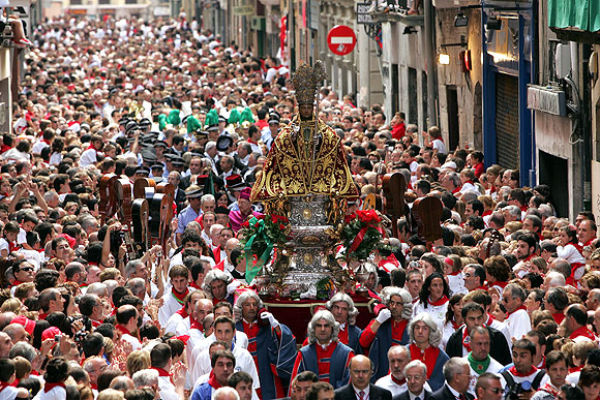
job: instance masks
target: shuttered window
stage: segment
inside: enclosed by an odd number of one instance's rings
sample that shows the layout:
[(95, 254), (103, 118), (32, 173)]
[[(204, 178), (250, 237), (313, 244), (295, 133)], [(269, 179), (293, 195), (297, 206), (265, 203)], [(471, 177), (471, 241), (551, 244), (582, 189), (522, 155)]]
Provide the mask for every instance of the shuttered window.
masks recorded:
[(519, 129), (518, 86), (518, 78), (500, 73), (496, 75), (496, 138), (497, 160), (498, 164), (505, 168), (518, 169), (519, 165)]

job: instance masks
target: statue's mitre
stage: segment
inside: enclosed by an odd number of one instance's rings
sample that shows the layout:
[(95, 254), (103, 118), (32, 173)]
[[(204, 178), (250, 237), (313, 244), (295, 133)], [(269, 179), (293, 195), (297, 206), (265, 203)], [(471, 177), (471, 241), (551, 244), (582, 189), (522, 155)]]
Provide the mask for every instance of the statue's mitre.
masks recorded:
[(296, 70), (292, 78), (292, 82), (295, 90), (295, 94), (298, 104), (314, 104), (315, 96), (320, 86), (322, 81), (326, 79), (325, 67), (321, 61), (316, 61), (313, 67), (305, 63), (301, 64)]

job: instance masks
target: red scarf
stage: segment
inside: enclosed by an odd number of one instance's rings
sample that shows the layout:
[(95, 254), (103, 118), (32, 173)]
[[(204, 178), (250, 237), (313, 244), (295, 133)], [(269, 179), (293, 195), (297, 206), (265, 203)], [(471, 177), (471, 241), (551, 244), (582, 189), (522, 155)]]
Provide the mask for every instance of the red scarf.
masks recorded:
[(59, 387), (66, 389), (65, 386), (66, 385), (62, 382), (52, 383), (46, 382), (44, 386), (44, 393), (46, 393), (50, 391), (54, 388), (58, 386)]
[(13, 385), (8, 382), (2, 381), (0, 381), (0, 392), (2, 392), (6, 387), (11, 386)]
[(171, 375), (169, 372), (162, 368), (155, 367), (151, 367), (151, 369), (158, 371), (159, 375), (159, 377), (171, 377)]
[(559, 324), (565, 319), (565, 314), (562, 312), (559, 312), (552, 314), (552, 316), (556, 323)]
[(593, 342), (595, 339), (594, 334), (585, 326), (581, 326), (581, 327), (572, 332), (570, 336), (568, 337), (571, 339), (575, 339), (576, 337), (583, 336), (592, 340)]
[(204, 327), (200, 322), (195, 319), (190, 315), (190, 329), (196, 329), (200, 331), (200, 332), (204, 332)]
[(221, 388), (222, 386), (217, 380), (215, 376), (213, 371), (211, 370), (208, 381), (209, 385), (215, 390)]
[(119, 324), (116, 324), (115, 327), (122, 335), (126, 334), (137, 338), (139, 339), (139, 337), (137, 335), (137, 333), (132, 333), (123, 326)]
[(25, 282), (23, 282), (18, 280), (14, 280), (13, 283), (12, 287), (13, 286), (17, 286), (23, 283)]
[(506, 318), (508, 319), (510, 316), (511, 315), (520, 310), (526, 310), (526, 307), (523, 305), (522, 305), (516, 309), (512, 312), (507, 312), (507, 314)]
[(470, 340), (471, 340), (469, 333), (468, 335), (468, 330), (466, 326), (465, 327), (463, 331), (462, 342), (463, 346), (467, 349), (467, 352), (471, 352)]
[(190, 287), (197, 290), (202, 290), (202, 288), (195, 282), (191, 282), (190, 284), (189, 282), (189, 287)]
[(390, 374), (391, 380), (398, 385), (404, 385), (406, 383), (406, 379), (405, 378), (401, 380), (396, 378), (393, 374)]
[(434, 306), (441, 306), (448, 302), (448, 299), (445, 295), (436, 301), (432, 302), (430, 297), (428, 297), (428, 301), (429, 305)]
[(187, 317), (188, 317), (187, 307), (183, 306), (185, 307), (180, 308), (176, 313), (177, 314), (181, 316), (181, 317), (185, 319)]
[(177, 301), (179, 303), (182, 305), (184, 305), (184, 299), (187, 295), (189, 292), (189, 288), (186, 287), (186, 289), (185, 293), (182, 294), (176, 291), (173, 286), (172, 291), (172, 295)]
[(492, 324), (495, 319), (491, 314), (488, 314), (488, 319), (486, 325), (489, 326)]
[(525, 377), (530, 376), (535, 373), (538, 369), (538, 368), (532, 365), (530, 370), (526, 373), (519, 373), (514, 365), (509, 370), (509, 371), (513, 376), (518, 377)]
[(557, 390), (552, 386), (550, 382), (547, 382), (540, 390), (546, 391), (546, 392), (555, 397), (559, 396), (558, 395), (559, 390)]
[(411, 360), (419, 360), (425, 363), (427, 367), (427, 379), (431, 379), (430, 378), (432, 374), (438, 357), (440, 352), (439, 348), (435, 347), (429, 346), (423, 351), (413, 342), (409, 347), (411, 355)]

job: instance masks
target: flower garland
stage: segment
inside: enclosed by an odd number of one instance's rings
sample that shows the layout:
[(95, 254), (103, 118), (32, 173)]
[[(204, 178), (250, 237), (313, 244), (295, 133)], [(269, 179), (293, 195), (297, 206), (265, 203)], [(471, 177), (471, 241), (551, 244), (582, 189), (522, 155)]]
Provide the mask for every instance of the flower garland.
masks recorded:
[(259, 272), (263, 266), (267, 264), (271, 259), (274, 247), (284, 244), (288, 240), (288, 236), (290, 228), (288, 218), (284, 216), (274, 215), (261, 215), (259, 216), (253, 216), (248, 220), (242, 223), (242, 228), (238, 234), (240, 241), (243, 246), (246, 263), (246, 280), (249, 284)]
[(345, 216), (345, 223), (341, 232), (341, 236), (345, 249), (346, 259), (354, 258), (360, 260), (366, 260), (374, 249), (380, 246), (383, 235), (383, 230), (380, 225), (382, 220), (375, 210), (359, 210), (351, 214)]

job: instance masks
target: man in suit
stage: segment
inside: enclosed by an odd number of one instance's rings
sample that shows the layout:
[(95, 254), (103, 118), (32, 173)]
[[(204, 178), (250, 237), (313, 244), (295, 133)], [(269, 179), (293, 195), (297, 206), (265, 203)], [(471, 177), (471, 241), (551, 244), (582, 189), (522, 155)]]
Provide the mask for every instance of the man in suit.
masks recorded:
[(370, 383), (371, 376), (373, 372), (373, 365), (371, 361), (368, 357), (361, 355), (356, 355), (350, 362), (349, 366), (350, 372), (350, 383), (335, 390), (335, 400), (392, 400), (392, 395), (388, 390), (378, 387)]
[(392, 400), (427, 400), (431, 399), (431, 392), (424, 387), (427, 386), (427, 366), (421, 360), (413, 360), (404, 366), (404, 375), (406, 378), (406, 384), (407, 390), (392, 398)]
[(431, 399), (434, 400), (473, 400), (474, 396), (467, 392), (471, 378), (470, 370), (468, 361), (466, 359), (458, 357), (453, 357), (448, 360), (444, 366), (443, 371), (446, 382), (442, 387), (432, 394)]
[(431, 392), (425, 388), (427, 385), (426, 381), (427, 375), (427, 368), (425, 364), (419, 360), (413, 360), (406, 365), (403, 371), (406, 381), (407, 389), (398, 395), (393, 397), (393, 400), (429, 400), (431, 397)]
[(472, 332), (475, 327), (484, 327), (489, 331), (490, 343), (494, 343), (489, 355), (500, 363), (504, 365), (511, 363), (510, 349), (503, 333), (484, 324), (485, 318), (484, 308), (480, 304), (473, 302), (468, 302), (463, 307), (461, 311), (465, 325), (451, 335), (446, 345), (446, 352), (449, 357), (466, 357), (471, 350), (471, 336)]

